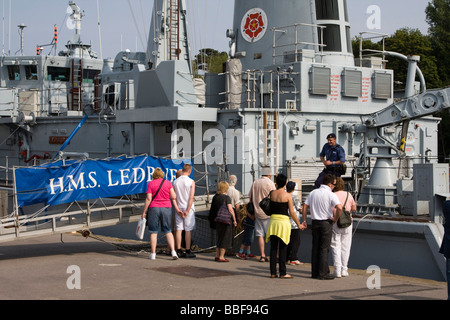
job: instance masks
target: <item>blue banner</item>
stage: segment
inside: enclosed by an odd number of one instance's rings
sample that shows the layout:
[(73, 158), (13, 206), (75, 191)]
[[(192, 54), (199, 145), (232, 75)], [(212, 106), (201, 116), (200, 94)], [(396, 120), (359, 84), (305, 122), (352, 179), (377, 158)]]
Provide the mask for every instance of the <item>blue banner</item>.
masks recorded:
[(136, 194), (146, 193), (148, 182), (152, 180), (152, 174), (157, 167), (161, 168), (165, 174), (165, 178), (171, 182), (175, 180), (177, 171), (187, 163), (191, 164), (191, 160), (178, 160), (174, 161), (160, 158), (144, 156), (129, 158), (117, 158), (105, 160), (66, 161), (64, 166), (61, 161), (40, 166), (15, 169), (15, 181), (18, 205), (22, 207), (38, 203), (53, 205), (93, 199), (113, 197)]

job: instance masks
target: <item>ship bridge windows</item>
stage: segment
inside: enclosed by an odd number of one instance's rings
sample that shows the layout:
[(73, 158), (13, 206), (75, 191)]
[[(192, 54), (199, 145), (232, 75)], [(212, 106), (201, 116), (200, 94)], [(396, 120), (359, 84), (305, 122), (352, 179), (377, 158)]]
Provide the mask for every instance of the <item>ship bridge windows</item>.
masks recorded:
[(348, 53), (354, 54), (353, 53), (353, 51), (351, 39), (351, 31), (349, 26), (346, 26), (346, 37), (347, 49)]
[(100, 70), (88, 69), (84, 69), (83, 72), (83, 83), (94, 83), (94, 79), (102, 72)]
[(70, 68), (60, 67), (49, 67), (51, 66), (47, 67), (47, 80), (52, 81), (57, 81), (66, 82), (70, 81)]
[(345, 21), (348, 22), (349, 22), (349, 21), (348, 11), (347, 0), (342, 1), (344, 2), (344, 11)]
[(30, 66), (25, 66), (25, 72), (26, 80), (38, 80), (37, 66), (35, 65), (28, 65)]
[(339, 25), (329, 24), (324, 24), (325, 28), (323, 30), (323, 40), (322, 37), (322, 33), (319, 28), (319, 31), (318, 29), (319, 39), (319, 43), (323, 43), (325, 45), (323, 50), (325, 51), (340, 52), (342, 51), (341, 39), (340, 27)]
[(7, 65), (8, 75), (9, 80), (14, 81), (20, 81), (21, 79), (20, 70), (20, 66), (18, 65), (9, 65), (8, 67)]
[(317, 20), (339, 20), (339, 7), (338, 0), (315, 0), (316, 6), (316, 14)]

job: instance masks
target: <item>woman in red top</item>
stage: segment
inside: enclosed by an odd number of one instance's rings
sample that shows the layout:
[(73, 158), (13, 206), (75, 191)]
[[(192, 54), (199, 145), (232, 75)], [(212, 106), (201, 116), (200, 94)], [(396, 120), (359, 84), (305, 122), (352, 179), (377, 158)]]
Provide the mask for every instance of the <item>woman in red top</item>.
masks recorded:
[[(152, 176), (153, 180), (148, 183), (147, 194), (143, 211), (142, 218), (147, 218), (147, 224), (150, 234), (151, 250), (150, 259), (153, 260), (156, 258), (156, 254), (157, 236), (159, 228), (166, 236), (167, 240), (173, 259), (179, 259), (174, 248), (174, 239), (171, 228), (172, 204), (177, 212), (180, 212), (176, 202), (176, 194), (170, 181), (164, 179), (164, 173), (160, 168), (156, 168)], [(156, 198), (152, 196), (156, 194)], [(147, 211), (148, 211), (148, 215), (146, 216)]]

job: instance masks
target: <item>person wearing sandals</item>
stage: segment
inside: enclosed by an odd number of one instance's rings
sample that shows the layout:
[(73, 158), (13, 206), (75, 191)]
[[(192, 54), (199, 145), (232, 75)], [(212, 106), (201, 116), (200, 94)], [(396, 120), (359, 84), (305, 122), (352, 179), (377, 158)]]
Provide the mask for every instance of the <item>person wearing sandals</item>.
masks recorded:
[(290, 240), (291, 228), (289, 217), (292, 218), (301, 230), (305, 229), (305, 224), (300, 224), (293, 207), (293, 200), (291, 195), (284, 190), (287, 182), (287, 177), (282, 174), (277, 175), (275, 180), (277, 189), (270, 194), (270, 209), (271, 215), (266, 237), (266, 242), (270, 242), (270, 268), (271, 278), (277, 278), (277, 252), (278, 256), (280, 278), (285, 279), (289, 279), (293, 278), (291, 275), (287, 274), (286, 265), (287, 246)]
[[(302, 265), (303, 263), (298, 260), (298, 252), (300, 245), (300, 234), (302, 230), (297, 225), (292, 218), (290, 218), (291, 232), (290, 241), (287, 248), (287, 263), (291, 265)], [(298, 220), (300, 221), (301, 203), (296, 193), (294, 193), (296, 187), (296, 183), (290, 180), (286, 185), (286, 192), (291, 194), (293, 200), (293, 204), (296, 214)]]
[(261, 167), (261, 178), (257, 180), (253, 183), (249, 192), (249, 197), (253, 203), (255, 212), (255, 225), (254, 232), (255, 238), (258, 242), (258, 246), (260, 250), (261, 257), (259, 261), (262, 262), (267, 262), (267, 258), (265, 252), (265, 240), (270, 219), (259, 206), (260, 201), (269, 195), (271, 191), (275, 190), (275, 184), (271, 179), (272, 175), (272, 171), (270, 167)]
[[(215, 261), (222, 262), (229, 262), (229, 260), (225, 258), (225, 254), (226, 250), (232, 246), (233, 230), (233, 226), (236, 227), (237, 225), (236, 218), (232, 207), (232, 203), (231, 199), (227, 194), (229, 188), (229, 184), (225, 181), (219, 182), (217, 191), (212, 200), (210, 209), (209, 214), (210, 227), (216, 230), (216, 252)], [(224, 202), (225, 202), (229, 212), (232, 218), (232, 224), (227, 224), (220, 222), (215, 221), (217, 214)]]

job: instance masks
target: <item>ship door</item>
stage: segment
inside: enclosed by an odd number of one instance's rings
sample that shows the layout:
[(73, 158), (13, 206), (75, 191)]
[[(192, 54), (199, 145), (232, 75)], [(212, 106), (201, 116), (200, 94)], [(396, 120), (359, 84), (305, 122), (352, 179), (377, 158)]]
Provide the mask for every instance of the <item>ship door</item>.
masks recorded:
[(115, 111), (120, 109), (120, 104), (121, 98), (120, 100), (121, 83), (114, 83), (112, 84), (108, 84), (104, 86), (103, 87), (102, 111), (107, 114), (115, 114)]

